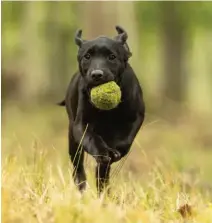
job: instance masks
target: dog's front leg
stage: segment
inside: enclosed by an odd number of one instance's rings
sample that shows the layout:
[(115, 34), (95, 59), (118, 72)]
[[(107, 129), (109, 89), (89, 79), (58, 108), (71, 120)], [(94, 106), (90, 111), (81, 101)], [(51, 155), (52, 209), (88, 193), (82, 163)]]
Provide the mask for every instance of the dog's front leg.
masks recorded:
[(126, 128), (128, 129), (127, 134), (123, 134), (121, 138), (122, 138), (116, 145), (116, 149), (120, 152), (121, 156), (121, 158), (125, 156), (129, 151), (132, 144), (136, 136), (136, 135), (140, 128), (142, 124), (144, 119), (144, 115), (142, 114), (137, 114), (136, 119), (132, 122), (130, 122), (126, 124)]
[(109, 180), (110, 167), (111, 163), (111, 154), (110, 149), (101, 137), (93, 132), (92, 130), (92, 126), (87, 125), (87, 126), (83, 125), (82, 122), (78, 122), (80, 123), (75, 123), (73, 130), (74, 136), (77, 141), (79, 145), (83, 146), (83, 149), (95, 158), (97, 162), (96, 173), (96, 184), (98, 195), (99, 197), (101, 193), (104, 189), (105, 189), (108, 184)]
[(74, 137), (78, 144), (78, 145), (82, 146), (85, 151), (91, 155), (96, 159), (97, 163), (106, 163), (110, 162), (109, 149), (109, 148), (102, 138), (102, 137), (96, 134), (92, 131), (92, 126), (84, 124), (81, 122), (75, 122), (74, 126), (73, 127), (73, 131)]
[(86, 94), (83, 94), (83, 90), (79, 90), (79, 94), (78, 107), (76, 116), (75, 120), (73, 124), (73, 135), (75, 140), (79, 145), (83, 146), (84, 150), (94, 157), (96, 159), (97, 163), (107, 163), (111, 161), (111, 155), (114, 155), (111, 153), (111, 149), (100, 135), (96, 134), (93, 130), (93, 128), (92, 123), (88, 123), (84, 120), (91, 120), (89, 119), (88, 104), (88, 98), (86, 98)]
[(109, 192), (109, 188), (107, 188), (107, 187), (109, 183), (109, 178), (111, 166), (111, 163), (97, 163), (96, 172), (96, 184), (98, 195), (99, 196), (100, 196), (102, 192), (106, 189), (107, 189), (108, 194)]

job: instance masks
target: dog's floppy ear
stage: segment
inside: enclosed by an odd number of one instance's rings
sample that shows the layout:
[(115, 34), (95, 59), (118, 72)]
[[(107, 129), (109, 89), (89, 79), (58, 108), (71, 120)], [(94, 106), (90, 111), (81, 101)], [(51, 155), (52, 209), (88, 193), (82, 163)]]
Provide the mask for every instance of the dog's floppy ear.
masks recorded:
[(121, 27), (117, 25), (116, 27), (115, 27), (118, 33), (118, 36), (115, 37), (115, 41), (116, 40), (122, 43), (124, 47), (128, 54), (128, 58), (132, 56), (132, 52), (131, 54), (128, 44), (126, 43), (128, 36), (128, 35), (125, 30)]
[(115, 39), (123, 44), (127, 41), (128, 36), (126, 32), (122, 27), (118, 26), (115, 27), (118, 33), (118, 36), (115, 37)]
[(75, 37), (75, 42), (80, 48), (83, 42), (83, 40), (81, 38), (82, 34), (82, 30), (80, 29), (79, 28), (76, 32)]

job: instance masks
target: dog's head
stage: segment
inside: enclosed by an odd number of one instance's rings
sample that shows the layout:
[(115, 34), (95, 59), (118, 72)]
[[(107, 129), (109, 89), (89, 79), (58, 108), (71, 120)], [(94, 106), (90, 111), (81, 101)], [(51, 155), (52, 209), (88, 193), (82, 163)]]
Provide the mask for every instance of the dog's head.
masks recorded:
[(93, 40), (88, 41), (81, 39), (82, 30), (78, 30), (75, 37), (75, 43), (79, 46), (78, 57), (79, 69), (83, 77), (86, 84), (88, 88), (111, 81), (116, 81), (114, 82), (119, 83), (120, 77), (126, 66), (127, 61), (131, 55), (130, 51), (126, 42), (128, 37), (127, 32), (122, 28), (116, 25), (116, 29), (119, 34), (113, 39), (103, 36), (101, 36)]

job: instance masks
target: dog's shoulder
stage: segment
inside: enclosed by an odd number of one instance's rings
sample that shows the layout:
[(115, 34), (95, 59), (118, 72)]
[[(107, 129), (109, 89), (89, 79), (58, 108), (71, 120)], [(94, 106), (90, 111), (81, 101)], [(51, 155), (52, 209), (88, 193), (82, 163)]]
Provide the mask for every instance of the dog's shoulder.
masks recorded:
[(121, 83), (122, 87), (123, 88), (130, 91), (130, 90), (135, 89), (140, 89), (141, 87), (138, 79), (133, 69), (130, 65), (128, 62), (125, 70), (122, 75), (121, 79)]
[(123, 74), (122, 75), (121, 86), (123, 98), (123, 101), (125, 101), (126, 107), (131, 108), (129, 109), (135, 108), (143, 110), (144, 105), (143, 96), (143, 92), (141, 84), (138, 79), (132, 67), (128, 64)]

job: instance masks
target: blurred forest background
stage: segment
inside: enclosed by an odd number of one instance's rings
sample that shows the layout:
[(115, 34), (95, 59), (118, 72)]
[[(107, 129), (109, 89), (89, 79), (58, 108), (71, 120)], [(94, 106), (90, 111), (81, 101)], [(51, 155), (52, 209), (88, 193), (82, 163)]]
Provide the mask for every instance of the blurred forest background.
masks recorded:
[[(167, 220), (179, 219), (179, 215), (173, 215), (177, 192), (187, 192), (194, 201), (194, 205), (202, 211), (202, 219), (195, 222), (212, 222), (211, 209), (208, 213), (203, 211), (207, 202), (212, 201), (212, 130), (211, 126), (212, 120), (212, 2), (120, 2), (95, 1), (91, 2), (25, 2), (4, 2), (2, 4), (2, 117), (2, 164), (3, 222), (51, 222), (47, 214), (50, 208), (58, 222), (134, 222), (179, 222)], [(124, 205), (123, 219), (118, 220), (121, 206), (116, 206), (117, 202), (112, 200), (108, 208), (96, 208), (96, 204), (101, 205), (101, 201), (92, 204), (93, 198), (83, 206), (81, 200), (74, 201), (68, 198), (73, 195), (71, 176), (67, 146), (68, 122), (65, 109), (56, 105), (64, 96), (71, 77), (78, 67), (76, 57), (78, 49), (74, 42), (75, 31), (82, 27), (84, 39), (90, 39), (99, 35), (107, 35), (112, 37), (116, 35), (115, 24), (124, 27), (129, 34), (128, 44), (133, 54), (129, 62), (133, 67), (142, 85), (147, 109), (145, 122), (137, 136), (126, 163), (114, 164), (112, 178), (113, 186), (122, 197)], [(95, 189), (93, 166), (85, 158), (86, 171), (92, 176), (89, 180), (91, 188)], [(153, 221), (143, 221), (142, 214), (147, 210)], [(34, 221), (36, 215), (42, 220)], [(90, 166), (93, 171), (87, 171)], [(122, 174), (117, 177), (121, 169)], [(130, 209), (132, 214), (128, 216)]]
[[(145, 151), (149, 148), (159, 148), (160, 143), (172, 151), (174, 147), (184, 150), (187, 142), (190, 148), (212, 148), (212, 131), (209, 124), (212, 118), (212, 2), (108, 2), (104, 1), (94, 2), (61, 2), (2, 2), (2, 109), (3, 143), (5, 151), (10, 151), (8, 147), (12, 148), (15, 139), (27, 145), (37, 138), (48, 145), (57, 145), (67, 151), (67, 118), (65, 110), (55, 104), (63, 99), (71, 77), (78, 67), (76, 57), (78, 49), (74, 42), (75, 31), (79, 28), (83, 28), (83, 39), (89, 39), (104, 34), (112, 37), (116, 35), (115, 25), (119, 24), (125, 28), (130, 36), (128, 42), (133, 55), (130, 61), (142, 85), (147, 109), (146, 111), (145, 130), (138, 139)], [(166, 131), (161, 131), (165, 125), (172, 136), (168, 136)]]
[(134, 68), (141, 82), (144, 89), (146, 101), (149, 107), (159, 111), (164, 110), (164, 105), (183, 104), (189, 109), (209, 113), (212, 108), (212, 40), (212, 3), (207, 2), (101, 2), (2, 2), (2, 97), (4, 103), (10, 100), (14, 102), (31, 104), (39, 102), (54, 103), (62, 99), (71, 76), (77, 69), (76, 57), (77, 47), (74, 42), (74, 36), (76, 29), (83, 28), (83, 38), (88, 39), (103, 34), (111, 36), (116, 35), (115, 25), (119, 24), (125, 28), (129, 35), (129, 45), (133, 53), (130, 62)]

